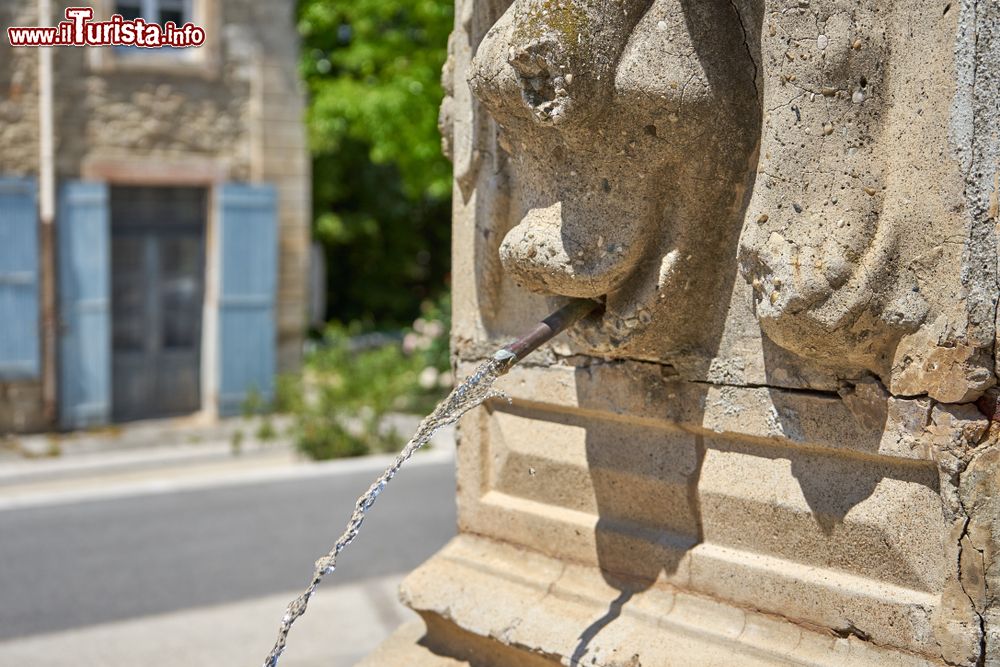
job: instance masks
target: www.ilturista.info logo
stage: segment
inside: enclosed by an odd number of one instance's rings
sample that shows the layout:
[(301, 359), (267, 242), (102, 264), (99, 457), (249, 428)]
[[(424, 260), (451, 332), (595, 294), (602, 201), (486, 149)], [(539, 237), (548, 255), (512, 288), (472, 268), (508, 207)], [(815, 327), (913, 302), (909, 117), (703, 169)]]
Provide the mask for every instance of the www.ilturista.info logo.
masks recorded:
[(156, 48), (169, 47), (180, 48), (201, 46), (205, 40), (205, 29), (188, 22), (180, 27), (170, 20), (162, 26), (139, 18), (128, 20), (117, 14), (113, 15), (106, 21), (92, 21), (93, 9), (89, 7), (70, 7), (65, 10), (66, 20), (53, 27), (8, 27), (7, 32), (11, 46), (131, 46), (143, 48)]

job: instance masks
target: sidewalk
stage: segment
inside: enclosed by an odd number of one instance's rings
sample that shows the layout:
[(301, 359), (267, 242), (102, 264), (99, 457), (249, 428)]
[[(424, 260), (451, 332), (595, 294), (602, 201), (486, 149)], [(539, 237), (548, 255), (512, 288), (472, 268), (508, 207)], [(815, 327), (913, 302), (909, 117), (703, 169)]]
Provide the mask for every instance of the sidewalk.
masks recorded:
[[(300, 455), (285, 438), (264, 442), (254, 439), (244, 440), (237, 454), (230, 441), (211, 441), (189, 444), (175, 437), (165, 445), (148, 443), (143, 449), (130, 443), (127, 447), (106, 446), (92, 441), (72, 455), (40, 458), (19, 458), (0, 462), (0, 510), (56, 504), (96, 498), (111, 498), (154, 493), (167, 493), (187, 489), (326, 475), (333, 469), (345, 471), (389, 466), (396, 454), (378, 454), (354, 458), (315, 462)], [(441, 429), (408, 465), (449, 461), (454, 458), (455, 428), (447, 427)], [(401, 433), (415, 430), (420, 418), (400, 415), (392, 417)]]
[[(40, 667), (131, 667), (136, 666), (149, 667), (240, 667), (260, 665), (273, 644), (281, 611), (300, 591), (289, 592), (227, 605), (191, 610), (10, 641), (0, 643), (0, 664)], [(289, 636), (288, 647), (281, 661), (281, 667), (350, 667), (372, 651), (399, 626), (418, 617), (398, 602), (396, 592), (403, 575), (394, 576), (341, 586), (332, 581), (321, 587), (310, 603), (307, 613), (297, 622)]]
[(235, 437), (247, 444), (260, 441), (257, 435), (265, 423), (269, 424), (277, 439), (281, 439), (292, 422), (284, 415), (245, 418), (235, 417), (211, 421), (197, 415), (157, 419), (111, 425), (88, 430), (64, 433), (14, 434), (0, 438), (7, 460), (54, 458), (65, 458), (106, 452), (144, 450), (154, 443), (156, 447), (195, 446), (211, 443), (232, 443)]
[[(43, 434), (17, 437), (16, 448), (31, 455), (9, 455), (0, 459), (0, 509), (42, 504), (53, 504), (91, 497), (117, 497), (142, 493), (159, 493), (188, 488), (283, 479), (293, 476), (323, 475), (330, 466), (347, 470), (353, 467), (367, 468), (378, 460), (388, 466), (395, 454), (384, 454), (322, 462), (312, 462), (297, 452), (286, 436), (289, 420), (280, 416), (271, 420), (276, 436), (263, 442), (257, 435), (262, 419), (230, 419), (208, 426), (186, 424), (175, 420), (144, 422), (113, 430), (62, 435)], [(454, 427), (448, 427), (438, 432), (416, 458), (427, 462), (449, 460), (454, 456)], [(411, 415), (390, 415), (393, 425), (402, 435), (415, 431), (421, 419)], [(62, 443), (59, 456), (39, 456), (50, 439)], [(235, 433), (239, 441), (238, 448), (234, 444)]]

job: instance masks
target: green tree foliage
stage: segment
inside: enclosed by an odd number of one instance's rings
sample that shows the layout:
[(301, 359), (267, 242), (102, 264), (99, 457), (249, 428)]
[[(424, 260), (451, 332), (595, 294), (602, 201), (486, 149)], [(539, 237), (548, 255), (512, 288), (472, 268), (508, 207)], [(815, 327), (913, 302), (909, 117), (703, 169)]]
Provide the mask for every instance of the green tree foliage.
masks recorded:
[(315, 234), (327, 251), (329, 316), (342, 321), (360, 320), (370, 325), (399, 326), (414, 319), (423, 300), (438, 297), (446, 288), (450, 250), (450, 166), (442, 155), (436, 123), (438, 107), (443, 96), (439, 77), (453, 20), (452, 0), (300, 0), (299, 24), (303, 45), (302, 72), (310, 93), (308, 120), (313, 158)]

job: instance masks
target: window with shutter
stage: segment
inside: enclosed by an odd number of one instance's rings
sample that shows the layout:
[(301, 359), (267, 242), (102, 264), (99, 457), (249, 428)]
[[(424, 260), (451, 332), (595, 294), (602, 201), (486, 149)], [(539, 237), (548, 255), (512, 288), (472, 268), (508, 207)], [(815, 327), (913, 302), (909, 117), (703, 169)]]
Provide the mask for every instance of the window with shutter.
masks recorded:
[(26, 178), (0, 178), (0, 381), (34, 379), (40, 376), (39, 286), (39, 268), (37, 190), (35, 180)]
[(238, 414), (249, 393), (254, 391), (265, 400), (273, 398), (276, 335), (275, 306), (277, 275), (277, 194), (274, 187), (266, 185), (226, 184), (219, 188), (217, 199), (218, 206), (220, 275), (219, 294), (219, 414), (224, 415)]
[(109, 245), (110, 223), (108, 188), (106, 184), (90, 182), (67, 182), (60, 190), (57, 230), (59, 299), (61, 333), (59, 351), (59, 388), (60, 422), (66, 428), (81, 428), (107, 423), (110, 413), (111, 340), (110, 335), (110, 268)]

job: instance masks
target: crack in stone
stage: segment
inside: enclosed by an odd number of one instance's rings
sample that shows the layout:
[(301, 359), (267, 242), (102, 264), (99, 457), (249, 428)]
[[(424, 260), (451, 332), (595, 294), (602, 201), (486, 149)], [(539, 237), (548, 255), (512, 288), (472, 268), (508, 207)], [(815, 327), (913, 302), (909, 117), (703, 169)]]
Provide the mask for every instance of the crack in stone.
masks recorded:
[(742, 389), (765, 389), (778, 391), (789, 394), (816, 397), (841, 399), (838, 391), (801, 387), (792, 387), (762, 383), (755, 383), (751, 382), (743, 383), (730, 383), (707, 380), (686, 380), (694, 384), (705, 385), (714, 387)]
[(752, 83), (755, 93), (759, 98), (759, 91), (756, 83), (758, 71), (758, 66), (752, 55), (748, 41), (748, 34), (740, 11), (736, 4), (735, 0), (730, 0), (730, 3), (737, 17), (743, 34), (743, 42), (748, 58), (753, 66)]
[(968, 167), (965, 176), (967, 184), (971, 181), (977, 158), (977, 134), (976, 129), (977, 111), (976, 96), (980, 62), (979, 57), (979, 30), (978, 19), (979, 1), (975, 0), (972, 4), (972, 18), (971, 22), (973, 34), (972, 63), (971, 89), (970, 93), (972, 110), (972, 134), (970, 139)]
[[(958, 507), (963, 519), (962, 528), (957, 540), (956, 576), (959, 587), (968, 600), (972, 612), (975, 616), (978, 634), (978, 653), (974, 667), (985, 667), (988, 659), (989, 637), (986, 615), (990, 605), (989, 585), (987, 575), (988, 566), (985, 550), (978, 547), (973, 541), (970, 529), (974, 517), (975, 503), (971, 512), (966, 503), (970, 499), (961, 497), (963, 476), (971, 471), (975, 462), (991, 449), (985, 444), (997, 436), (992, 426), (986, 430), (971, 446), (968, 460), (961, 459), (960, 468), (951, 475), (951, 483), (958, 493)], [(978, 606), (972, 592), (967, 589), (963, 571), (963, 557), (973, 557), (967, 553), (970, 548), (978, 555), (978, 568), (981, 572), (983, 589), (982, 610)], [(976, 406), (982, 412), (986, 412), (981, 404)], [(986, 415), (993, 423), (994, 416)]]
[(871, 638), (869, 634), (856, 626), (853, 622), (848, 619), (846, 627), (832, 630), (835, 635), (844, 639), (848, 639), (853, 636), (865, 642), (870, 642)]
[[(969, 601), (972, 611), (978, 619), (979, 647), (979, 653), (974, 667), (985, 667), (987, 648), (986, 644), (987, 636), (984, 614), (979, 611), (973, 597), (966, 589), (962, 574), (963, 540), (969, 536), (969, 526), (971, 522), (971, 518), (963, 503), (959, 501), (963, 511), (966, 515), (961, 533), (958, 539), (957, 573), (959, 585)], [(982, 556), (982, 551), (977, 550)]]

